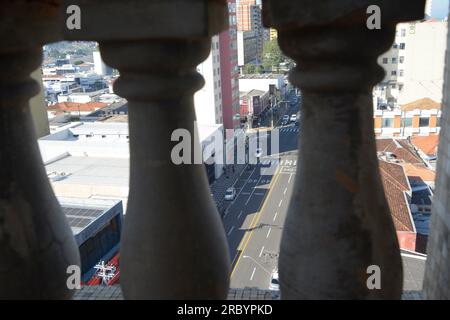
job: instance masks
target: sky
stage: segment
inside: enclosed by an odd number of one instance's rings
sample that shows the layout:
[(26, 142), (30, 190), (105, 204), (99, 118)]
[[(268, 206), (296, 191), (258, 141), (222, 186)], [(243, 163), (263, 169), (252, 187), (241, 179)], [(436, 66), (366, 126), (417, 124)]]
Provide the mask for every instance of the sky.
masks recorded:
[(433, 0), (432, 9), (432, 15), (433, 17), (441, 19), (447, 16), (449, 7), (449, 0)]

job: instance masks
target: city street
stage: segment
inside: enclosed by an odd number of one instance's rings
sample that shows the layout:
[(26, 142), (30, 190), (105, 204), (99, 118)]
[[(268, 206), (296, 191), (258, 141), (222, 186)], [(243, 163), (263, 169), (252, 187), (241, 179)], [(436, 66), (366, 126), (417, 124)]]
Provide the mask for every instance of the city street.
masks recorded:
[[(284, 127), (275, 126), (279, 131), (280, 143), (279, 150), (280, 162), (274, 175), (264, 175), (261, 169), (270, 165), (270, 156), (263, 156), (258, 164), (244, 170), (235, 184), (237, 195), (234, 201), (229, 202), (223, 221), (228, 240), (232, 263), (231, 288), (255, 287), (268, 290), (272, 271), (276, 268), (283, 225), (286, 215), (293, 186), (296, 167), (299, 128), (292, 123)], [(298, 112), (298, 106), (290, 106), (287, 114), (293, 114)]]

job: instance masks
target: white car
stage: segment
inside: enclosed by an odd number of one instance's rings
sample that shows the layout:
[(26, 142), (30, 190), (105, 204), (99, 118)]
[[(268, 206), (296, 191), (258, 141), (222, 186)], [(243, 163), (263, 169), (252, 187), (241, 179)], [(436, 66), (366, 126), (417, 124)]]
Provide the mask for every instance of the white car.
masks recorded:
[(296, 114), (292, 114), (290, 118), (290, 122), (296, 122), (297, 118), (297, 115)]
[(234, 200), (234, 199), (236, 195), (236, 189), (233, 187), (231, 187), (227, 189), (225, 195), (225, 200), (230, 201)]
[(272, 274), (271, 278), (271, 282), (269, 288), (269, 290), (275, 291), (279, 291), (279, 278), (278, 271), (274, 271)]

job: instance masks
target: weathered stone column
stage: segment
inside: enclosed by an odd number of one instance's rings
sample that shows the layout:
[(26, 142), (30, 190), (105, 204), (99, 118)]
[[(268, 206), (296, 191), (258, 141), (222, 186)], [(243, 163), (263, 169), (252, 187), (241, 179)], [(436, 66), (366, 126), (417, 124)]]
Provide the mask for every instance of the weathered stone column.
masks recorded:
[(29, 75), (40, 66), (42, 58), (42, 44), (57, 40), (59, 6), (58, 1), (7, 1), (1, 3), (0, 20), (0, 64), (1, 68), (0, 79), (0, 299), (61, 299), (70, 298), (71, 293), (67, 287), (67, 265), (79, 265), (79, 254), (73, 235), (52, 191), (45, 172), (37, 145), (35, 132), (29, 109), (29, 99), (40, 91), (38, 85)]
[[(377, 63), (377, 57), (390, 48), (394, 38), (396, 22), (422, 18), (424, 9), (424, 0), (393, 1), (333, 0), (312, 1), (266, 0), (263, 5), (265, 25), (278, 29), (281, 49), (298, 63), (290, 76), (291, 81), (302, 90), (303, 98), (300, 123), (299, 165), (293, 194), (283, 234), (279, 264), (282, 299), (400, 299), (402, 290), (402, 268), (397, 239), (379, 175), (373, 125), (372, 87), (383, 78), (383, 70)], [(370, 15), (366, 13), (367, 7), (375, 4), (381, 8), (381, 29), (369, 30), (366, 23)], [(377, 265), (381, 271), (381, 289), (369, 290), (366, 283), (370, 275), (366, 272), (370, 265)]]
[(228, 291), (229, 273), (229, 260), (226, 239), (219, 215), (211, 198), (203, 163), (175, 165), (171, 158), (172, 149), (179, 141), (170, 141), (173, 131), (180, 128), (188, 130), (193, 140), (191, 144), (199, 146), (198, 138), (194, 136), (195, 111), (193, 104), (193, 94), (205, 83), (195, 68), (209, 55), (212, 35), (225, 29), (228, 9), (224, 0), (140, 0), (130, 1), (114, 0), (106, 2), (102, 1), (80, 2), (84, 25), (80, 30), (66, 34), (69, 39), (93, 39), (100, 42), (100, 50), (105, 63), (119, 70), (122, 77), (115, 83), (115, 92), (129, 100), (130, 154), (131, 158), (130, 193), (121, 246), (121, 285), (126, 299), (225, 299)]

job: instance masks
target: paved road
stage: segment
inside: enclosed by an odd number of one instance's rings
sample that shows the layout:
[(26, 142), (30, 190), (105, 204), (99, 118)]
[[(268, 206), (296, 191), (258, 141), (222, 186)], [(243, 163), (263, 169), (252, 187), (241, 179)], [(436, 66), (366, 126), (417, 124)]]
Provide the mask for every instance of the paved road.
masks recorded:
[[(272, 272), (277, 266), (279, 247), (284, 222), (293, 186), (294, 175), (296, 169), (299, 128), (292, 124), (278, 128), (280, 139), (279, 154), (280, 158), (275, 175), (266, 175), (262, 168), (267, 168), (270, 164), (270, 156), (264, 156), (258, 164), (244, 170), (235, 185), (237, 192), (237, 196), (234, 201), (230, 202), (223, 221), (228, 240), (232, 263), (231, 288), (255, 287), (266, 290), (269, 286)], [(287, 114), (295, 114), (298, 110), (298, 106), (291, 106)], [(269, 150), (271, 145), (269, 140)]]

